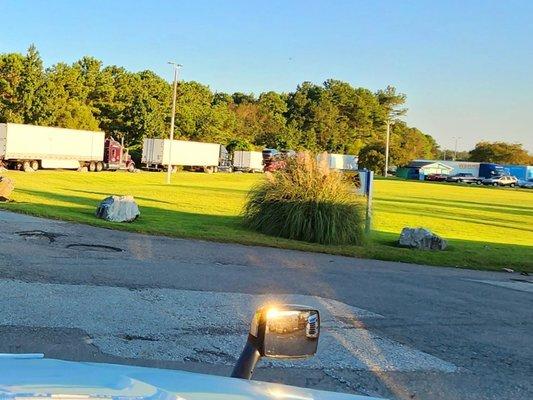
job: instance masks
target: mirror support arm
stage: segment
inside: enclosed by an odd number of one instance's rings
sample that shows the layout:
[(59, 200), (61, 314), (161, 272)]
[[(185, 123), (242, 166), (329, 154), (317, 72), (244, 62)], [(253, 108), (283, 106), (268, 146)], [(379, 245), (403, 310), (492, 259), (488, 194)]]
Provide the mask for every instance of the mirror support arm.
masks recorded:
[(231, 377), (245, 379), (249, 380), (251, 378), (257, 363), (261, 357), (260, 353), (255, 344), (248, 338), (245, 346), (232, 372)]

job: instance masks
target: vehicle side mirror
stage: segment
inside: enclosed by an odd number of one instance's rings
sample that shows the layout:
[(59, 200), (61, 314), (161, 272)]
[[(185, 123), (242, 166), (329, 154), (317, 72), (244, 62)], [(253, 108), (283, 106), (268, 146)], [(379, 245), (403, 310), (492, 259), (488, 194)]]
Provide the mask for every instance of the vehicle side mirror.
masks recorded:
[(316, 354), (320, 331), (320, 320), (318, 311), (305, 306), (293, 305), (280, 305), (258, 309), (254, 315), (246, 344), (232, 373), (232, 377), (251, 379), (255, 366), (261, 357), (278, 358), (306, 358)]

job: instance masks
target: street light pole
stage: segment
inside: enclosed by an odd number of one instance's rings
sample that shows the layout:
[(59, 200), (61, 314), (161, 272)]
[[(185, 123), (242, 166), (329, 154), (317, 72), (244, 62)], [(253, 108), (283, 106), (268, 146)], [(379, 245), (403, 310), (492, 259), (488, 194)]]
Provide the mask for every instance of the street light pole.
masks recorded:
[(389, 152), (390, 132), (390, 120), (386, 120), (386, 141), (385, 156), (385, 160), (384, 177), (387, 177), (388, 175)]
[(456, 161), (457, 157), (457, 152), (458, 140), (462, 138), (460, 137), (452, 137), (455, 139), (454, 154), (454, 161)]
[(172, 146), (174, 135), (175, 114), (177, 89), (178, 73), (179, 69), (183, 65), (172, 62), (168, 62), (168, 64), (173, 65), (174, 69), (173, 95), (172, 112), (171, 117), (170, 134), (170, 138), (167, 170), (166, 183), (170, 184), (171, 180), (172, 166), (171, 164)]

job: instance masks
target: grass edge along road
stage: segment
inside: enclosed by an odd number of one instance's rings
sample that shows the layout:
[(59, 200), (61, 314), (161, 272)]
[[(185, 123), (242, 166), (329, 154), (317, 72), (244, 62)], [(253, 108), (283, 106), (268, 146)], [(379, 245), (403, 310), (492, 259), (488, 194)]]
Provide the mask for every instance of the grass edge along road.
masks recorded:
[[(419, 264), (499, 270), (504, 267), (533, 272), (533, 191), (396, 180), (375, 180), (373, 232), (366, 246), (327, 246), (267, 236), (247, 229), (243, 226), (240, 214), (249, 188), (261, 179), (263, 175), (249, 174), (220, 174), (182, 173), (174, 174), (170, 186), (165, 185), (163, 173), (144, 173), (132, 174), (119, 172), (81, 173), (66, 171), (39, 171), (33, 174), (13, 171), (3, 173), (15, 181), (15, 189), (11, 202), (0, 204), (1, 209), (38, 216), (88, 224), (101, 227), (151, 234), (282, 248)], [(141, 210), (141, 217), (132, 224), (111, 223), (95, 218), (94, 213), (99, 201), (111, 194), (133, 194)], [(402, 226), (425, 226), (449, 240), (449, 248), (443, 252), (416, 251), (397, 247), (396, 243)]]

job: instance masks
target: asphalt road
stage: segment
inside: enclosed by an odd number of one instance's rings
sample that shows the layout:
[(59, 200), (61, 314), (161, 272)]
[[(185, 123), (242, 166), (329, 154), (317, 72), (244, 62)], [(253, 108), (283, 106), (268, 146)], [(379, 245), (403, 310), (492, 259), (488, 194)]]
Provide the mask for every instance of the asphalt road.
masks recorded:
[(147, 236), (41, 219), (0, 211), (0, 352), (43, 352), (50, 358), (136, 364), (228, 375), (243, 343), (254, 308), (272, 300), (312, 305), (321, 310), (322, 331), (318, 354), (314, 358), (298, 362), (262, 361), (255, 378), (320, 389), (403, 399), (478, 399), (533, 398), (533, 281), (530, 277), (513, 274), (430, 267), (274, 249)]

